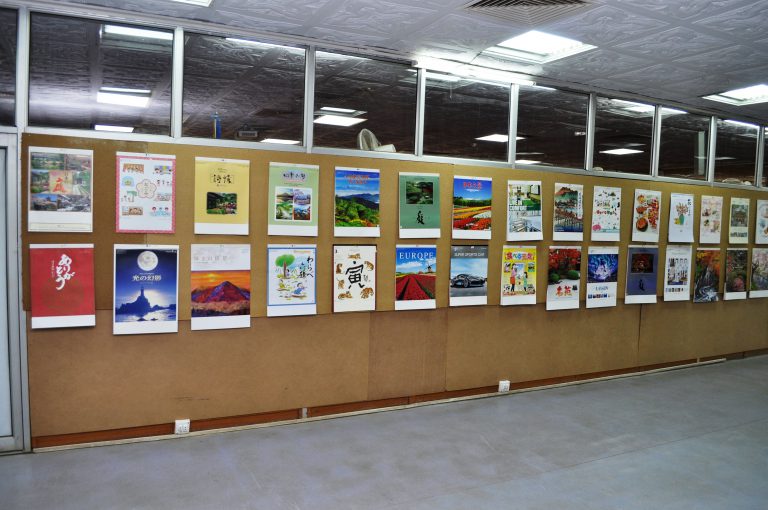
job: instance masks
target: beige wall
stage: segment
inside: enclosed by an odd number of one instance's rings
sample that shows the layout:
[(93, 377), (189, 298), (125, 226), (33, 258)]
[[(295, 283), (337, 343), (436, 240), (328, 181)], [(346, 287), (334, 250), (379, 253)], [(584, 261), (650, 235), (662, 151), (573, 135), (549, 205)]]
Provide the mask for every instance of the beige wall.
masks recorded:
[[(592, 185), (620, 186), (628, 204), (636, 187), (663, 191), (660, 248), (664, 250), (670, 192), (687, 192), (699, 197), (706, 194), (752, 198), (751, 224), (754, 220), (754, 198), (768, 198), (766, 192), (496, 168), (181, 145), (24, 135), (24, 158), (29, 145), (94, 149), (94, 234), (27, 233), (24, 217), (24, 305), (29, 310), (28, 243), (91, 242), (95, 243), (97, 327), (28, 332), (31, 420), (34, 437), (165, 423), (184, 417), (202, 419), (495, 385), (499, 379), (525, 381), (626, 368), (764, 348), (768, 348), (768, 299), (697, 304), (660, 302), (654, 305), (624, 305), (603, 309), (545, 312), (543, 291), (534, 307), (499, 307), (501, 250), (505, 235), (506, 179), (535, 179), (543, 181), (545, 241), (524, 243), (537, 245), (542, 262), (551, 243), (552, 197), (555, 182), (585, 184), (585, 218), (591, 218)], [(190, 243), (245, 243), (241, 236), (201, 236), (192, 234), (194, 156), (250, 159), (251, 167), (252, 323), (251, 329), (191, 332), (184, 297), (189, 295)], [(180, 244), (179, 334), (116, 336), (111, 335), (112, 275), (113, 243)], [(397, 172), (435, 172), (441, 175), (442, 238), (438, 240), (438, 311), (394, 312), (394, 247), (397, 242)], [(448, 309), (452, 175), (470, 175), (494, 177), (494, 224), (489, 257), (488, 306)], [(119, 150), (177, 155), (177, 233), (173, 235), (114, 234), (115, 154)], [(270, 161), (319, 164), (321, 168), (319, 238), (267, 237), (267, 169)], [(318, 317), (266, 318), (266, 244), (271, 243), (318, 243)], [(381, 169), (381, 239), (333, 238), (333, 170), (336, 165)], [(332, 315), (332, 245), (357, 242), (379, 245), (377, 312)], [(620, 243), (598, 243), (620, 246), (619, 298), (623, 297), (625, 263), (631, 223), (625, 206)], [(538, 271), (539, 288), (546, 286), (546, 270)], [(24, 161), (23, 198), (26, 211), (26, 165)], [(453, 241), (457, 244), (478, 244), (478, 241)]]

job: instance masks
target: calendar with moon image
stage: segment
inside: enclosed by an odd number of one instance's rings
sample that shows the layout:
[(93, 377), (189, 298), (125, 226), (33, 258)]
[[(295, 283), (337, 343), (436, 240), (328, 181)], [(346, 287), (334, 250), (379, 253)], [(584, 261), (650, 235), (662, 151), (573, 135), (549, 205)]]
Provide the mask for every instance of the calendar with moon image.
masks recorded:
[(178, 245), (114, 245), (114, 284), (113, 329), (114, 334), (170, 333), (178, 331), (177, 301), (178, 291)]

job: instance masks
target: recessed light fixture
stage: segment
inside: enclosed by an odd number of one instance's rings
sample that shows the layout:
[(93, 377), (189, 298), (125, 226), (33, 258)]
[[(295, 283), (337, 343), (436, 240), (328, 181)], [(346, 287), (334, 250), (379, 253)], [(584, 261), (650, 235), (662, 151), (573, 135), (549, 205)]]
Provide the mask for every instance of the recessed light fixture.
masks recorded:
[(483, 53), (498, 57), (530, 63), (539, 64), (544, 64), (590, 50), (597, 47), (571, 39), (535, 30), (533, 30), (504, 41), (483, 51)]
[(124, 92), (113, 92), (103, 88), (97, 92), (97, 103), (110, 104), (143, 108), (148, 106), (150, 98), (149, 93), (151, 91), (143, 90), (122, 89)]
[[(493, 134), (480, 137), (474, 139), (481, 141), (498, 142), (508, 142), (508, 135), (502, 134)], [(516, 140), (521, 140), (525, 139), (525, 137), (516, 137)]]
[(606, 154), (617, 155), (625, 155), (641, 153), (643, 152), (642, 150), (623, 148), (615, 148), (617, 149), (612, 149), (600, 151), (600, 153)]
[(359, 110), (345, 108), (333, 107), (321, 107), (320, 111), (325, 111), (329, 112), (347, 114), (354, 114)]
[(209, 7), (213, 0), (170, 0), (174, 2), (188, 4), (196, 6), (205, 7)]
[(140, 95), (140, 94), (147, 95), (151, 94), (151, 90), (147, 89), (136, 89), (113, 87), (101, 87), (100, 90), (102, 92), (110, 92), (127, 94)]
[(296, 140), (281, 139), (275, 138), (266, 138), (260, 141), (263, 143), (267, 143), (287, 145), (296, 145), (300, 144), (300, 141)]
[(733, 120), (723, 120), (724, 123), (737, 126), (742, 127), (748, 128), (756, 130), (758, 129), (758, 126), (754, 124), (739, 121)]
[(768, 102), (768, 85), (764, 84), (759, 84), (753, 86), (731, 90), (707, 96), (703, 96), (704, 99), (721, 102), (738, 106), (755, 104), (759, 103)]
[(314, 123), (346, 127), (352, 126), (366, 121), (367, 119), (356, 117), (337, 115), (322, 115), (315, 119)]
[(273, 44), (244, 39), (227, 37), (226, 40), (232, 42), (239, 44), (258, 47), (266, 49), (269, 49), (281, 47), (281, 46)]
[(541, 161), (532, 160), (522, 159), (518, 159), (520, 160), (515, 160), (515, 163), (518, 164), (532, 165), (541, 163)]
[(146, 38), (171, 41), (173, 38), (173, 32), (157, 31), (118, 25), (104, 25), (104, 33), (109, 34), (140, 38)]
[(452, 75), (432, 72), (426, 72), (425, 77), (429, 79), (452, 83), (456, 82), (461, 81), (462, 77)]
[(109, 125), (97, 124), (93, 126), (96, 131), (107, 131), (111, 132), (132, 133), (135, 127)]

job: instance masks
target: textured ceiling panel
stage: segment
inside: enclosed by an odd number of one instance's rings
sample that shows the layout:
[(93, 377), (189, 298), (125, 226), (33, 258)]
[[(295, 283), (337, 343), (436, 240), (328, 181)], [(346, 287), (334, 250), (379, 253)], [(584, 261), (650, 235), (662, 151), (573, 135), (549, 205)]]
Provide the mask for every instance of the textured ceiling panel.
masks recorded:
[(694, 25), (707, 28), (714, 31), (723, 32), (733, 36), (749, 40), (762, 37), (766, 34), (766, 26), (768, 26), (768, 8), (765, 1), (761, 0), (754, 4), (730, 11), (727, 17), (719, 16), (715, 16), (695, 22)]
[(684, 27), (677, 27), (658, 33), (654, 33), (614, 47), (618, 50), (651, 59), (673, 59), (710, 51), (714, 48), (727, 46), (729, 41), (709, 36)]
[(690, 18), (699, 18), (724, 12), (737, 6), (750, 2), (752, 0), (745, 0), (741, 1), (735, 0), (617, 0), (615, 3), (623, 7), (636, 7), (644, 9), (660, 17), (672, 20), (686, 20)]
[(582, 42), (604, 48), (614, 45), (627, 42), (649, 33), (662, 29), (669, 26), (665, 21), (628, 12), (615, 7), (605, 5), (594, 9), (584, 14), (562, 20), (547, 26), (557, 34), (576, 38)]

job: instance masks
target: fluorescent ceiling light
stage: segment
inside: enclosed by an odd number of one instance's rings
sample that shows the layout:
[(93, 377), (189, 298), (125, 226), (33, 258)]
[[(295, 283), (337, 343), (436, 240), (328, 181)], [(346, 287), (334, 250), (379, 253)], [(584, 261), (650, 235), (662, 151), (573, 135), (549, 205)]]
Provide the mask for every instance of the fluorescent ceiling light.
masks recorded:
[(143, 94), (147, 95), (151, 94), (151, 90), (147, 89), (134, 89), (114, 87), (101, 87), (99, 91), (106, 92), (111, 92), (127, 94)]
[(600, 153), (606, 154), (617, 155), (625, 155), (641, 153), (643, 152), (642, 150), (623, 148), (616, 148), (618, 149), (613, 149), (600, 151)]
[(321, 109), (319, 110), (339, 113), (350, 114), (354, 114), (358, 110), (345, 108), (331, 107), (321, 107)]
[(518, 164), (532, 165), (536, 164), (541, 163), (541, 161), (522, 159), (518, 159), (520, 160), (515, 160), (515, 163)]
[(269, 49), (274, 48), (281, 47), (283, 46), (273, 44), (237, 38), (233, 38), (227, 37), (226, 40), (232, 42), (239, 44), (254, 46), (260, 47), (265, 49)]
[(728, 91), (702, 97), (706, 99), (738, 106), (755, 104), (759, 103), (768, 102), (768, 85), (764, 84), (760, 84), (752, 86)]
[(335, 115), (322, 115), (313, 121), (314, 123), (330, 125), (347, 127), (352, 126), (368, 120), (363, 118)]
[(508, 135), (500, 134), (493, 134), (485, 136), (476, 138), (475, 139), (480, 141), (499, 142), (508, 142)]
[(296, 140), (281, 139), (273, 138), (267, 138), (260, 141), (263, 143), (281, 144), (286, 145), (296, 145), (300, 144), (300, 141)]
[(97, 92), (97, 102), (100, 103), (146, 108), (149, 102), (149, 96), (140, 96), (128, 94), (124, 94), (104, 92)]
[(93, 127), (97, 131), (107, 131), (114, 132), (131, 133), (134, 131), (134, 127), (97, 124)]
[(173, 33), (169, 32), (149, 30), (117, 25), (104, 25), (104, 33), (118, 35), (141, 38), (146, 38), (171, 41), (173, 38)]
[[(653, 115), (655, 111), (655, 107), (651, 105), (638, 104), (630, 107), (622, 108), (629, 112), (644, 114), (648, 114)], [(666, 116), (684, 114), (688, 114), (685, 111), (677, 109), (665, 107), (661, 107), (661, 114)]]
[(571, 39), (539, 31), (533, 30), (502, 42), (487, 49), (482, 52), (511, 59), (530, 63), (543, 64), (557, 60), (596, 48), (597, 47)]
[[(475, 139), (480, 141), (501, 142), (508, 142), (508, 135), (502, 134), (493, 134), (481, 137)], [(522, 140), (526, 138), (518, 136), (515, 140)]]
[(212, 2), (212, 0), (170, 0), (174, 2), (188, 4), (203, 7), (209, 7)]
[(744, 127), (757, 130), (758, 126), (754, 124), (739, 121), (731, 120), (723, 120), (724, 123), (741, 127)]
[(431, 79), (441, 81), (453, 83), (460, 81), (462, 78), (457, 76), (439, 73), (427, 72), (425, 75), (427, 79)]

